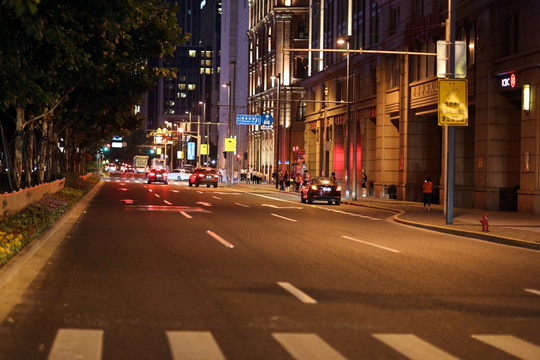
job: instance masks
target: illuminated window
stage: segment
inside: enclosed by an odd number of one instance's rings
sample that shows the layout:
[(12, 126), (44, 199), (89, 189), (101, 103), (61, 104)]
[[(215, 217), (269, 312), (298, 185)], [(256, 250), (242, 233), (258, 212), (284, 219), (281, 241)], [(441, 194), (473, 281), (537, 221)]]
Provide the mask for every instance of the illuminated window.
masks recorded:
[(200, 74), (204, 74), (205, 72), (205, 68), (202, 68), (201, 66), (200, 70)]
[(196, 89), (196, 85), (194, 84), (188, 84), (188, 85), (187, 89), (190, 90), (194, 90)]
[(206, 74), (210, 75), (211, 73), (212, 75), (212, 70), (213, 69), (209, 68), (204, 69), (206, 70)]
[(196, 50), (189, 50), (189, 54), (188, 52), (189, 57), (196, 57)]
[(180, 95), (181, 98), (186, 98), (187, 96), (188, 95), (184, 92), (181, 92)]
[(212, 56), (212, 51), (206, 51), (206, 56), (207, 58), (211, 58)]
[(285, 6), (291, 6), (291, 0), (285, 0)]
[(178, 83), (178, 89), (181, 90), (185, 90), (186, 86), (184, 83), (180, 83), (179, 85)]

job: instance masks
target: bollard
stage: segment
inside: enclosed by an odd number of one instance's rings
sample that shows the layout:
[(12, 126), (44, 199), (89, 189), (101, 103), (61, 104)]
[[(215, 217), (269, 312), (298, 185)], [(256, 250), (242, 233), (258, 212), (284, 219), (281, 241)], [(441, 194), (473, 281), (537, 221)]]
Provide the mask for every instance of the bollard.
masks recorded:
[(489, 219), (487, 213), (484, 213), (482, 217), (481, 219), (480, 217), (480, 222), (482, 225), (482, 231), (487, 232), (489, 232), (488, 226), (489, 224)]

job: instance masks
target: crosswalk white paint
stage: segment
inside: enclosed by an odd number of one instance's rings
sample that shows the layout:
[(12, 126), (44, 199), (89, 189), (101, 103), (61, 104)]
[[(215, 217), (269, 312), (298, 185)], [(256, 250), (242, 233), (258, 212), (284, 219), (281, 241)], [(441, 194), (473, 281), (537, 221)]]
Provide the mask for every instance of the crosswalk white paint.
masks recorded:
[(343, 356), (318, 336), (316, 334), (306, 333), (275, 333), (271, 335), (297, 360), (346, 360)]
[(200, 331), (168, 331), (167, 336), (172, 354), (174, 360), (226, 360), (214, 338), (210, 332)]
[(459, 359), (434, 346), (412, 334), (373, 334), (374, 337), (386, 344), (410, 359), (415, 360), (430, 360), (434, 359), (443, 360), (457, 360)]
[(513, 336), (509, 335), (472, 335), (472, 337), (476, 339), (508, 353), (520, 359), (527, 360), (536, 360), (540, 359), (540, 347)]
[[(60, 329), (57, 333), (48, 356), (48, 360), (64, 360), (68, 359), (87, 360), (101, 360), (103, 355), (103, 345), (104, 331), (95, 329)], [(214, 336), (208, 331), (184, 331), (177, 330), (165, 332), (168, 342), (172, 360), (225, 360), (226, 358)], [(312, 333), (289, 333), (275, 332), (270, 335), (296, 360), (343, 360), (347, 358), (316, 334)], [(379, 333), (372, 336), (410, 360), (454, 360), (458, 358), (420, 338), (413, 334)], [(524, 360), (540, 360), (540, 346), (511, 335), (500, 335), (478, 334), (471, 337), (516, 358)]]
[(101, 360), (103, 343), (103, 330), (62, 329), (60, 329), (57, 333), (51, 350), (49, 354), (48, 360), (65, 360), (69, 359), (86, 360)]

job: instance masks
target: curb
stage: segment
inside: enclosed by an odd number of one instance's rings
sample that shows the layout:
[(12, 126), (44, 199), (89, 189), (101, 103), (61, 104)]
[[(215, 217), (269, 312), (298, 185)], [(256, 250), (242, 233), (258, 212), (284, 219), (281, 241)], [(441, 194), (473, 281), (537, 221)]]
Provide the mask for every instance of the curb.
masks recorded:
[(373, 205), (356, 203), (348, 201), (341, 201), (344, 204), (367, 207), (394, 212), (398, 214), (393, 216), (393, 221), (399, 223), (406, 225), (444, 233), (472, 238), (485, 241), (493, 242), (501, 244), (515, 246), (535, 250), (540, 250), (540, 243), (536, 243), (513, 238), (497, 235), (493, 235), (482, 232), (454, 229), (446, 227), (417, 222), (409, 220), (404, 220), (399, 217), (406, 212), (402, 210)]

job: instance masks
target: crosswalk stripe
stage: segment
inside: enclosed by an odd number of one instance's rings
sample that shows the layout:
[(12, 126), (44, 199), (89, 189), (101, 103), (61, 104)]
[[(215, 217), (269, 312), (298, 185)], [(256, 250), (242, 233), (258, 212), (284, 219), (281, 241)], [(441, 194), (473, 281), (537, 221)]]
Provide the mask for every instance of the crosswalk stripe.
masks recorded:
[(172, 355), (174, 360), (226, 360), (214, 338), (210, 332), (200, 331), (166, 331)]
[(347, 359), (334, 349), (318, 336), (316, 334), (302, 333), (273, 333), (272, 335), (295, 359), (300, 360), (344, 360)]
[(373, 334), (373, 336), (400, 353), (413, 360), (429, 360), (433, 359), (444, 360), (457, 360), (457, 358), (443, 351), (412, 334)]
[(49, 354), (48, 360), (80, 359), (83, 360), (99, 360), (102, 356), (103, 334), (103, 330), (62, 329), (59, 329), (57, 333), (51, 350)]
[(540, 359), (540, 347), (523, 340), (510, 335), (472, 335), (472, 337), (480, 341), (481, 341), (521, 359), (528, 360), (535, 360)]

